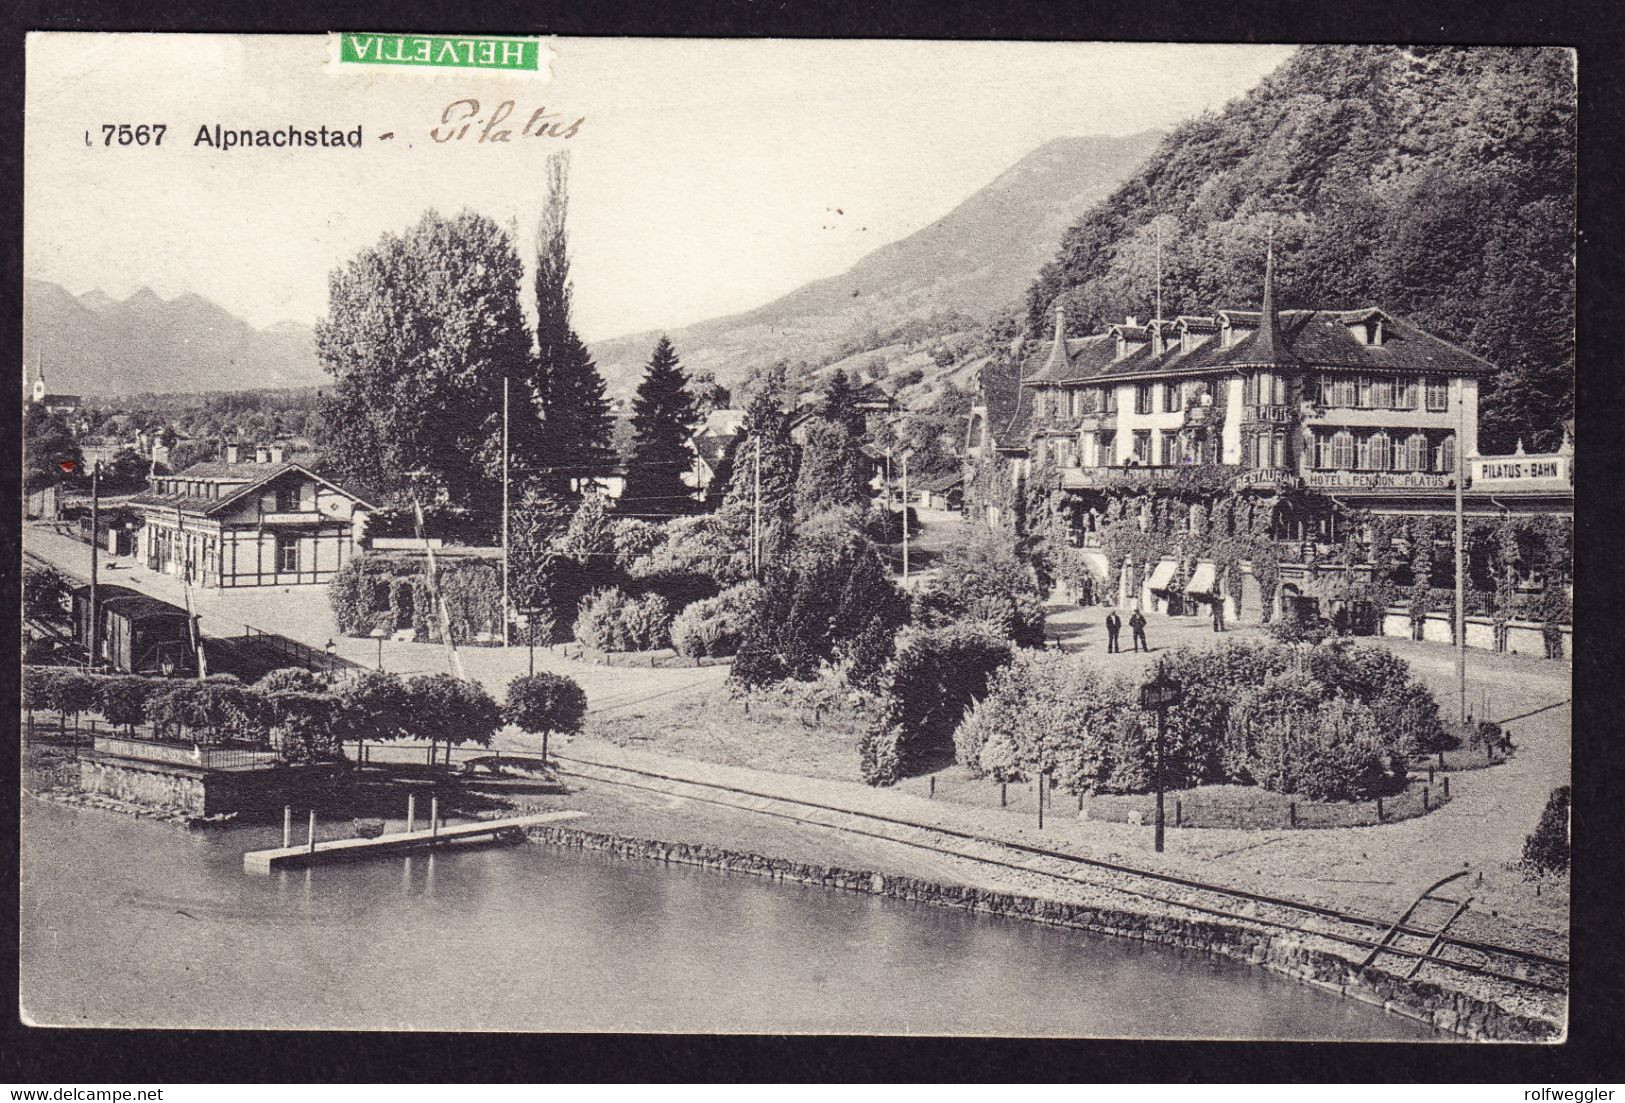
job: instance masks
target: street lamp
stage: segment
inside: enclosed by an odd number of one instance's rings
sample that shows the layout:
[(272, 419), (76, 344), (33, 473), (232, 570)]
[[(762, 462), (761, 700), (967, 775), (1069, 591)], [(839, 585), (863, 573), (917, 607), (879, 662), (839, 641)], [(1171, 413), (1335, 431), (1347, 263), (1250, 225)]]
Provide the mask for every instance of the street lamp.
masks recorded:
[(336, 644), (331, 637), (325, 647), (329, 662), (327, 680), (329, 687), (332, 683), (334, 674), (334, 664), (336, 652)]
[(383, 672), (382, 659), (382, 645), (387, 634), (382, 627), (376, 627), (368, 634), (377, 641), (378, 645), (377, 658), (377, 671)]
[(1140, 702), (1142, 709), (1152, 712), (1154, 719), (1154, 742), (1156, 799), (1154, 848), (1159, 854), (1164, 848), (1164, 782), (1163, 737), (1166, 709), (1178, 703), (1181, 697), (1181, 686), (1168, 676), (1159, 666), (1152, 679), (1141, 688)]

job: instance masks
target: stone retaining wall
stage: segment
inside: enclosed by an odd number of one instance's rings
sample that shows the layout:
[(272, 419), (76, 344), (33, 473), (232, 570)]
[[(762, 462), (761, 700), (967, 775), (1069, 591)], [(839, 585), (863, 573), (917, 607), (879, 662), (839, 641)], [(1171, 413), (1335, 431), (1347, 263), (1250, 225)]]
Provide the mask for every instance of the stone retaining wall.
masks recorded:
[(1548, 1021), (1509, 1013), (1493, 1003), (1422, 980), (1408, 980), (1374, 969), (1356, 977), (1352, 964), (1340, 956), (1305, 946), (1294, 935), (1217, 922), (1138, 913), (918, 880), (914, 878), (789, 861), (707, 845), (649, 840), (547, 825), (526, 829), (529, 837), (552, 845), (741, 873), (1019, 919), (1208, 952), (1256, 965), (1338, 994), (1372, 1004), (1474, 1040), (1545, 1042), (1559, 1040), (1560, 1028)]

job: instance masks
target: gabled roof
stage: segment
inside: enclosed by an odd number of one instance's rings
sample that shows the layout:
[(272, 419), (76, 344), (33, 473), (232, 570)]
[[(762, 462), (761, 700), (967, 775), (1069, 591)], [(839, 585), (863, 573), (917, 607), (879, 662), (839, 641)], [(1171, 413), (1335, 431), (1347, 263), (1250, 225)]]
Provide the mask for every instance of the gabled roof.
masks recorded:
[[(1274, 352), (1261, 327), (1226, 349), (1216, 338), (1187, 351), (1175, 342), (1158, 357), (1148, 346), (1115, 361), (1115, 343), (1108, 334), (1070, 342), (1067, 376), (1053, 379), (1034, 373), (1028, 383), (1077, 383), (1188, 374), (1225, 374), (1243, 369), (1291, 363), (1296, 370), (1345, 369), (1483, 376), (1492, 370), (1490, 362), (1384, 312), (1384, 339), (1382, 345), (1365, 345), (1349, 331), (1348, 317), (1364, 318), (1380, 312), (1376, 307), (1364, 312), (1296, 310), (1278, 311)], [(1257, 312), (1220, 311), (1220, 317), (1245, 326), (1261, 319)]]
[(724, 433), (700, 433), (690, 438), (690, 443), (697, 455), (709, 466), (715, 470), (736, 442), (743, 437), (743, 433), (728, 434)]
[(963, 485), (964, 477), (962, 472), (948, 472), (920, 481), (917, 485), (918, 489), (927, 492), (942, 492)]
[(180, 479), (203, 479), (231, 483), (229, 491), (217, 498), (185, 494), (163, 494), (149, 491), (131, 498), (129, 505), (158, 507), (207, 516), (222, 512), (244, 497), (259, 490), (287, 472), (296, 471), (338, 493), (354, 500), (356, 504), (372, 510), (377, 508), (356, 494), (310, 471), (301, 464), (290, 462), (279, 464), (240, 463), (235, 464), (205, 461), (190, 466), (169, 478)]

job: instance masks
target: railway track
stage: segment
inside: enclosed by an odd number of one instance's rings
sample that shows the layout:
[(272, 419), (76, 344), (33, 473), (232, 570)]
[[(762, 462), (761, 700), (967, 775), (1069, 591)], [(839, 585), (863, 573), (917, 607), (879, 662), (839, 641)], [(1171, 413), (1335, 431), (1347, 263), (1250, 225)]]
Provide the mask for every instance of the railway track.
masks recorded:
[(1415, 906), (1396, 923), (1310, 903), (1231, 888), (1028, 844), (807, 800), (621, 766), (612, 766), (555, 754), (579, 776), (631, 788), (672, 795), (803, 824), (891, 842), (947, 856), (1086, 886), (1127, 907), (1153, 902), (1203, 918), (1215, 918), (1329, 940), (1362, 955), (1351, 959), (1351, 970), (1368, 966), (1383, 954), (1398, 964), (1386, 970), (1410, 979), (1438, 969), (1482, 978), (1505, 994), (1547, 1001), (1567, 994), (1568, 962), (1537, 952), (1451, 935), (1441, 926), (1426, 927), (1410, 922)]

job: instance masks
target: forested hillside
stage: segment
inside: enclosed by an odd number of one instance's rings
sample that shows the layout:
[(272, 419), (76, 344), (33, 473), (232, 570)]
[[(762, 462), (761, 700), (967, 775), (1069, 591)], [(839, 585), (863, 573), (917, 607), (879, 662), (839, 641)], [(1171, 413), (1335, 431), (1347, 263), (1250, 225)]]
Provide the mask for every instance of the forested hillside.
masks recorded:
[(1167, 137), (1141, 170), (1064, 234), (1060, 252), (1029, 289), (1027, 326), (1035, 337), (1047, 334), (1053, 303), (1061, 298), (1074, 335), (1154, 309), (1157, 236), (1161, 232), (1164, 316), (1258, 306), (1267, 230), (1274, 224), (1278, 299), (1281, 308), (1380, 306), (1488, 358), (1500, 368), (1483, 410), (1483, 449), (1510, 449), (1519, 436), (1532, 448), (1556, 444), (1562, 419), (1573, 417), (1575, 88), (1571, 57), (1562, 49), (1306, 46), (1249, 94), (1221, 111), (1188, 122)]

